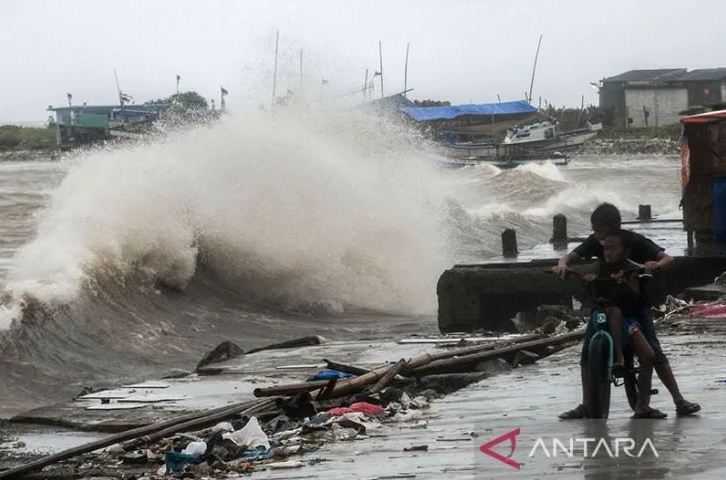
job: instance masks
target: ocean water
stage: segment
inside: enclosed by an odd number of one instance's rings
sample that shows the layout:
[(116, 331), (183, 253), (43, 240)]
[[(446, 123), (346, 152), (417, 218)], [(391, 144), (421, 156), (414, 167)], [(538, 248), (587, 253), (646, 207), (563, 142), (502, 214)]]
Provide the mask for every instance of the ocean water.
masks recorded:
[(566, 167), (536, 163), (505, 171), (486, 164), (455, 169), (441, 167), (442, 160), (418, 134), (388, 120), (363, 114), (291, 112), (281, 116), (259, 113), (227, 117), (215, 126), (178, 131), (148, 144), (77, 152), (55, 161), (0, 162), (0, 368), (0, 403), (8, 411), (69, 397), (86, 385), (156, 374), (170, 368), (192, 368), (200, 354), (221, 340), (233, 339), (245, 347), (298, 335), (320, 334), (336, 338), (391, 336), (398, 332), (435, 331), (436, 281), (443, 270), (455, 263), (484, 261), (499, 253), (501, 230), (510, 227), (517, 229), (521, 249), (548, 241), (554, 213), (567, 214), (571, 233), (587, 233), (590, 211), (603, 200), (617, 204), (625, 217), (635, 217), (638, 204), (651, 203), (656, 216), (679, 216), (678, 158), (663, 156), (589, 156), (576, 158)]

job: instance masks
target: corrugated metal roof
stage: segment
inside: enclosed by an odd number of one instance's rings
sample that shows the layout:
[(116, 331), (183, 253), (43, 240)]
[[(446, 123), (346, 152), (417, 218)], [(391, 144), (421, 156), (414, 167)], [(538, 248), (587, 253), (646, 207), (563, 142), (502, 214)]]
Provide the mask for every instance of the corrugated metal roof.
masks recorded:
[(533, 113), (538, 110), (526, 101), (522, 100), (516, 101), (486, 104), (471, 104), (448, 106), (426, 107), (404, 107), (400, 109), (406, 115), (417, 121), (450, 120), (462, 116), (492, 116)]
[(688, 81), (711, 81), (726, 80), (726, 68), (711, 68), (707, 69), (696, 69), (679, 76), (679, 80)]
[(611, 77), (604, 79), (603, 82), (626, 82), (655, 81), (674, 80), (687, 72), (687, 68), (676, 68), (674, 69), (653, 69), (633, 70)]

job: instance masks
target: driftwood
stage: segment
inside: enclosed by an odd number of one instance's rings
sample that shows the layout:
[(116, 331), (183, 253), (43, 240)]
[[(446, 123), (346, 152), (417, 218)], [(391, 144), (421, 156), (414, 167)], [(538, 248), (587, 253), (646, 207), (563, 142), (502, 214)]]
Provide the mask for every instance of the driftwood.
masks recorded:
[(482, 361), (508, 356), (520, 351), (525, 350), (530, 352), (551, 347), (555, 347), (563, 344), (577, 341), (584, 337), (584, 330), (577, 331), (549, 338), (505, 346), (497, 349), (470, 354), (457, 357), (448, 358), (432, 361), (412, 371), (414, 375), (423, 375), (435, 373), (441, 373), (469, 371)]
[(125, 450), (135, 449), (138, 445), (152, 443), (180, 432), (193, 430), (217, 423), (232, 416), (241, 414), (246, 415), (255, 414), (266, 409), (275, 406), (275, 399), (252, 401), (249, 407), (242, 409), (235, 407), (214, 413), (167, 428), (135, 439), (131, 442), (124, 445)]
[(334, 398), (348, 395), (362, 391), (367, 386), (376, 382), (382, 378), (392, 367), (388, 366), (384, 366), (372, 370), (365, 374), (358, 377), (337, 382), (337, 384), (324, 398)]
[(294, 348), (308, 346), (315, 346), (323, 343), (321, 336), (307, 336), (299, 338), (256, 348), (250, 350), (245, 354), (250, 354), (266, 350), (281, 349)]
[(322, 359), (326, 364), (328, 369), (334, 370), (359, 376), (368, 373), (370, 370), (365, 369), (358, 367), (337, 362), (327, 359)]
[(189, 430), (223, 420), (236, 414), (250, 414), (274, 404), (274, 400), (269, 400), (245, 402), (199, 414), (193, 414), (175, 418), (170, 420), (112, 435), (99, 440), (65, 450), (8, 470), (0, 472), (0, 479), (8, 479), (17, 478), (55, 463), (126, 441), (135, 439), (163, 438), (179, 432)]
[(388, 370), (368, 391), (369, 394), (374, 394), (379, 392), (385, 388), (396, 376), (403, 369), (406, 364), (405, 360), (401, 359)]
[(514, 339), (483, 345), (477, 345), (468, 347), (458, 348), (437, 353), (424, 353), (410, 360), (406, 366), (405, 371), (414, 370), (435, 361), (441, 360), (454, 357), (472, 354), (480, 352), (494, 350), (508, 345), (517, 344), (528, 342), (542, 338), (542, 335), (536, 334), (530, 334)]
[(303, 383), (279, 385), (268, 387), (254, 389), (253, 393), (255, 397), (287, 396), (290, 396), (305, 392), (309, 392), (329, 386), (330, 380), (320, 380), (318, 381), (312, 381)]

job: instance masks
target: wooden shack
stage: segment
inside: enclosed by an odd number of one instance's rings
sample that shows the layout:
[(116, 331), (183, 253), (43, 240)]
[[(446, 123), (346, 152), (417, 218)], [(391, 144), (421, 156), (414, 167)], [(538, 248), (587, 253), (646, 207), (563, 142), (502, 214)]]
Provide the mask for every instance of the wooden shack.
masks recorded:
[(721, 254), (726, 253), (726, 110), (720, 110), (681, 118), (683, 129), (681, 148), (684, 229), (688, 232), (689, 248), (696, 251)]

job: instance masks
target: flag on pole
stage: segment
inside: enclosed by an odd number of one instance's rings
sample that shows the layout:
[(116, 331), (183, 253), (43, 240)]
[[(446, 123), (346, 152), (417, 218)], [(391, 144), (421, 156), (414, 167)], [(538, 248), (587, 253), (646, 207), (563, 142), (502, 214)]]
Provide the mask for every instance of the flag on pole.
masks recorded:
[(228, 95), (229, 92), (224, 87), (220, 87), (220, 91), (222, 96)]
[(179, 82), (181, 78), (182, 77), (178, 74), (177, 73), (176, 78), (177, 82)]

